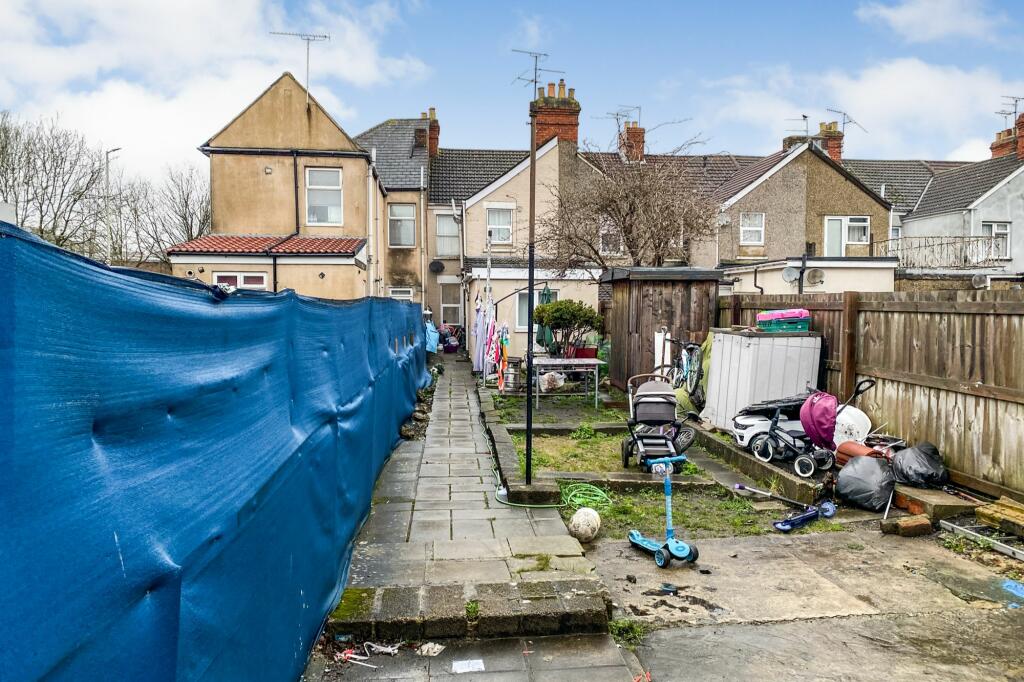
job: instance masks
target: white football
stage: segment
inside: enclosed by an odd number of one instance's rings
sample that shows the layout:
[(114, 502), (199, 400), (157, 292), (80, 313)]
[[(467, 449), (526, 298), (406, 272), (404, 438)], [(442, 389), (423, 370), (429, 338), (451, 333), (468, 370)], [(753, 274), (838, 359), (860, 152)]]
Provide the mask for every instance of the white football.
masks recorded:
[(571, 535), (582, 543), (587, 543), (592, 541), (596, 536), (600, 530), (601, 520), (597, 511), (592, 508), (586, 507), (582, 507), (575, 512), (568, 525), (568, 530)]

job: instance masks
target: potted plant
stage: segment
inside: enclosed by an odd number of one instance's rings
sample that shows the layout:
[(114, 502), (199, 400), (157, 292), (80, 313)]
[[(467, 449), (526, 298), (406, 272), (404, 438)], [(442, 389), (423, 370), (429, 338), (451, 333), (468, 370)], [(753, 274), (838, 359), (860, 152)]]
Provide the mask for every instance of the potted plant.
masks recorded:
[(536, 323), (549, 329), (552, 335), (553, 355), (559, 355), (563, 357), (592, 357), (578, 353), (585, 347), (585, 340), (589, 334), (601, 328), (603, 319), (594, 308), (585, 303), (569, 299), (566, 299), (536, 306), (534, 313)]

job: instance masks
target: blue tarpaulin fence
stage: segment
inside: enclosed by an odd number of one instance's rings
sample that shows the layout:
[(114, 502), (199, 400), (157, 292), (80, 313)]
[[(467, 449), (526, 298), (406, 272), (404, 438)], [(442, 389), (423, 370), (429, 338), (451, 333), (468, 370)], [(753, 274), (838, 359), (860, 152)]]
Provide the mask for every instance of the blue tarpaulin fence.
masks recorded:
[(318, 629), (343, 587), (353, 539), (368, 510), (375, 481), (415, 403), (415, 390), (427, 383), (420, 306), (387, 299), (329, 302), (283, 293), (237, 292), (218, 301), (217, 291), (198, 283), (113, 270), (60, 250), (6, 224), (0, 227), (0, 679), (289, 680), (299, 676)]

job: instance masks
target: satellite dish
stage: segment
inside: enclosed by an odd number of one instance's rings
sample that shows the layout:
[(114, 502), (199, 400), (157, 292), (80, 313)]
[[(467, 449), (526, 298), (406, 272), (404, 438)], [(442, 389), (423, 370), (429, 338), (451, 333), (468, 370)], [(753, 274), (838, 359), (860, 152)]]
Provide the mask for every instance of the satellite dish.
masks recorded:
[(799, 269), (794, 267), (786, 267), (782, 272), (782, 277), (784, 281), (788, 283), (792, 283), (798, 280), (800, 275)]
[(430, 271), (435, 274), (441, 273), (445, 270), (445, 266), (443, 262), (439, 260), (433, 260), (428, 266)]
[(823, 284), (825, 272), (820, 268), (812, 268), (806, 271), (806, 283), (813, 286)]
[(976, 274), (972, 276), (971, 281), (972, 287), (976, 289), (982, 289), (987, 288), (989, 284), (987, 276), (982, 274)]

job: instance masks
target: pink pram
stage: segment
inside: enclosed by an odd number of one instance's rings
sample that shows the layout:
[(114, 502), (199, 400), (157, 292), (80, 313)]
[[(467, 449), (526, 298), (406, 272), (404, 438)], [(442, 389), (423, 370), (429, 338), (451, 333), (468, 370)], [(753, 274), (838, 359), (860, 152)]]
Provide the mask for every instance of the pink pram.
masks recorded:
[(871, 379), (864, 379), (857, 384), (852, 394), (848, 400), (840, 404), (836, 396), (820, 391), (814, 393), (806, 399), (800, 410), (800, 421), (808, 440), (815, 445), (833, 451), (837, 449), (834, 441), (837, 417), (854, 399), (874, 386), (876, 382)]

